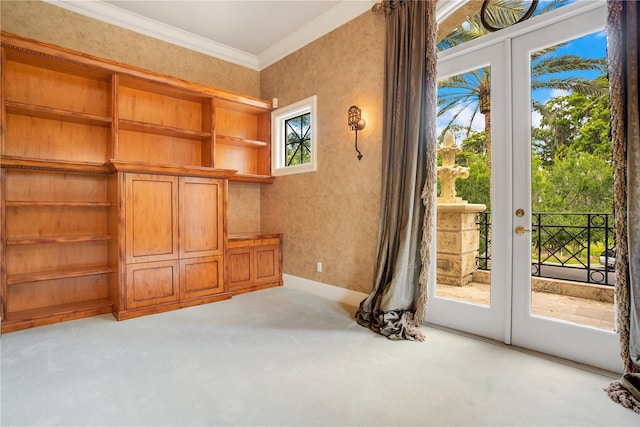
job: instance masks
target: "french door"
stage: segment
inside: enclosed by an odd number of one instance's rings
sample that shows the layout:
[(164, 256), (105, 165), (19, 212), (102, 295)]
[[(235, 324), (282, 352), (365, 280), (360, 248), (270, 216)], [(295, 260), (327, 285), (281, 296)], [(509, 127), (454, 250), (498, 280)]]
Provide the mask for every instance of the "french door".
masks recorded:
[[(438, 62), (439, 95), (456, 98), (455, 91), (470, 82), (476, 88), (489, 87), (490, 109), (485, 105), (482, 115), (474, 114), (470, 103), (448, 113), (451, 118), (467, 118), (476, 130), (484, 131), (490, 189), (482, 203), (469, 199), (464, 210), (443, 202), (438, 204), (438, 263), (436, 285), (431, 287), (427, 321), (433, 323), (613, 371), (621, 371), (618, 338), (612, 327), (582, 323), (569, 315), (558, 315), (557, 308), (567, 304), (578, 304), (578, 311), (596, 310), (590, 306), (579, 306), (584, 300), (537, 292), (532, 282), (532, 183), (532, 147), (533, 103), (531, 79), (537, 77), (533, 65), (537, 52), (603, 31), (606, 15), (605, 3), (580, 2), (518, 25), (467, 43), (442, 53)], [(451, 233), (456, 233), (456, 227), (445, 228), (456, 211), (476, 212), (475, 228), (480, 230), (460, 235), (459, 241), (462, 246), (471, 239), (479, 248), (475, 254), (477, 265), (470, 275), (468, 261), (460, 257), (457, 264), (448, 259), (451, 248)], [(469, 161), (474, 156), (466, 156), (467, 166), (479, 168), (478, 164)], [(459, 222), (469, 227), (471, 218)], [(468, 143), (464, 150), (474, 150)], [(552, 308), (545, 312), (545, 304)]]

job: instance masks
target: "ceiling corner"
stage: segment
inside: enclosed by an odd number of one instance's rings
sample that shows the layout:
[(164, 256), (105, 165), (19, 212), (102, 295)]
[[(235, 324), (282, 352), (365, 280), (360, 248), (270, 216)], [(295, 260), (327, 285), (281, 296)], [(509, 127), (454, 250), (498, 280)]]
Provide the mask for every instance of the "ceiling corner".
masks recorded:
[(48, 3), (71, 11), (92, 18), (151, 37), (233, 63), (255, 70), (259, 70), (257, 57), (248, 53), (230, 47), (160, 22), (119, 8), (107, 3), (97, 0), (42, 0)]
[(325, 35), (369, 10), (377, 2), (372, 0), (362, 0), (358, 1), (344, 0), (337, 5), (283, 39), (276, 43), (259, 54), (257, 58), (259, 69), (264, 69), (290, 54), (296, 51), (317, 39)]

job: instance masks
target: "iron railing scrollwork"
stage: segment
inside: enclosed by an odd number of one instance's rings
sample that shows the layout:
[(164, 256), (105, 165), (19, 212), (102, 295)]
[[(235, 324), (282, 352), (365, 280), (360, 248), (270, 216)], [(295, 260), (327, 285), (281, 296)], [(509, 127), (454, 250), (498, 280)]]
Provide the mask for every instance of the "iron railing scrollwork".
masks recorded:
[[(612, 213), (564, 213), (546, 212), (532, 214), (531, 236), (532, 250), (531, 276), (568, 280), (587, 283), (610, 285), (615, 284), (614, 263), (615, 259), (614, 226)], [(476, 223), (479, 229), (480, 243), (476, 264), (478, 269), (489, 270), (491, 265), (491, 212), (478, 213)]]

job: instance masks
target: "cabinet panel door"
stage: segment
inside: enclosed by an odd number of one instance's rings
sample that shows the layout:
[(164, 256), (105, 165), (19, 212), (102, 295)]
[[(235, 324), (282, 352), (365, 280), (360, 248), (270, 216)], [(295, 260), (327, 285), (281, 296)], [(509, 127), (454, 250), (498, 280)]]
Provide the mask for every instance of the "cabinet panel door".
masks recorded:
[(180, 265), (181, 268), (180, 275), (181, 299), (193, 298), (217, 294), (223, 291), (223, 264), (221, 255), (214, 257), (210, 257), (190, 258), (181, 260)]
[(180, 177), (180, 258), (219, 255), (223, 255), (223, 181), (216, 179), (189, 177)]
[(144, 174), (126, 174), (126, 253), (127, 263), (156, 261), (174, 259), (178, 259), (178, 178), (173, 176), (152, 175)]
[(233, 290), (249, 286), (253, 283), (253, 249), (250, 247), (242, 247), (238, 248), (231, 248), (227, 250), (228, 273), (227, 278), (227, 286), (228, 290)]
[(258, 246), (254, 248), (255, 268), (255, 283), (266, 283), (280, 280), (280, 258), (278, 245), (266, 245), (264, 246)]
[(156, 304), (178, 301), (179, 296), (178, 286), (179, 282), (179, 270), (178, 261), (159, 261), (161, 262), (141, 263), (127, 265), (127, 309), (149, 306)]

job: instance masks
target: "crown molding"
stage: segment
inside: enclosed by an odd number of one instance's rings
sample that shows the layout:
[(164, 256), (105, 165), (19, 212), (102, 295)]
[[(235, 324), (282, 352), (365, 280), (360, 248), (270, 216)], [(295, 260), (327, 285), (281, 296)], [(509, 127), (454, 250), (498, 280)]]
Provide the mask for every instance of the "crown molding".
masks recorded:
[(362, 0), (354, 1), (345, 0), (335, 6), (278, 42), (265, 50), (258, 55), (258, 62), (260, 69), (264, 69), (297, 50), (327, 34), (371, 9), (376, 2), (371, 0)]
[(95, 19), (170, 43), (255, 70), (259, 70), (257, 56), (230, 47), (203, 37), (184, 31), (172, 26), (124, 10), (110, 4), (95, 0), (82, 1), (72, 0), (42, 0), (48, 3), (80, 14)]
[(351, 1), (345, 0), (280, 41), (256, 56), (245, 52), (160, 22), (119, 8), (111, 4), (96, 0), (42, 0), (48, 3), (88, 17), (161, 40), (258, 71), (272, 64), (356, 17), (370, 9), (375, 2), (370, 0)]

